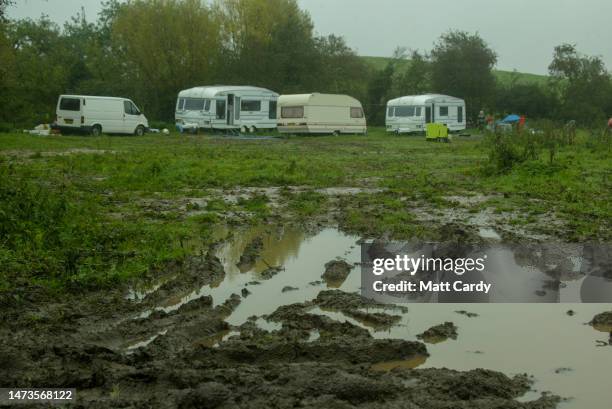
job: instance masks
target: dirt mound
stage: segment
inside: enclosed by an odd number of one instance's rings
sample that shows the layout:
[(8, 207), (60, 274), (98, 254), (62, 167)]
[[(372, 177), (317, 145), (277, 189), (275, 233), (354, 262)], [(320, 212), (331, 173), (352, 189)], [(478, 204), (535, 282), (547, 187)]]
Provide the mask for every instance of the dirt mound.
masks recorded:
[(594, 317), (590, 323), (593, 326), (605, 326), (612, 327), (612, 311), (608, 311), (610, 312), (604, 312), (599, 314)]
[(446, 322), (442, 324), (431, 327), (424, 332), (417, 335), (417, 338), (421, 339), (428, 343), (438, 343), (444, 341), (448, 339), (457, 339), (458, 335), (457, 330), (459, 329), (451, 322)]
[(348, 263), (344, 260), (334, 260), (325, 264), (325, 271), (321, 277), (323, 278), (329, 287), (335, 288), (339, 288), (344, 282), (350, 273), (354, 266)]
[(402, 312), (406, 312), (409, 310), (405, 307), (379, 303), (373, 300), (365, 298), (358, 294), (352, 293), (348, 293), (338, 290), (324, 290), (326, 291), (321, 291), (313, 302), (317, 305), (322, 308), (337, 310), (351, 310), (365, 308), (378, 308), (392, 310), (396, 310)]

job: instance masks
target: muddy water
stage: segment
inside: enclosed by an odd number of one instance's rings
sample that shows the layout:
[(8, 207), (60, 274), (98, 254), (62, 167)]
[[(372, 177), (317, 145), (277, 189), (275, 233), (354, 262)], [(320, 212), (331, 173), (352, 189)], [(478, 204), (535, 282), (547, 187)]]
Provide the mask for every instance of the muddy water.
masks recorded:
[[(311, 313), (327, 315), (336, 320), (345, 321), (368, 328), (374, 337), (416, 340), (416, 335), (437, 324), (450, 321), (458, 325), (459, 339), (427, 345), (431, 356), (427, 359), (419, 357), (410, 361), (382, 362), (375, 365), (372, 370), (388, 370), (398, 367), (443, 367), (460, 370), (484, 368), (500, 371), (510, 374), (527, 373), (534, 376), (537, 393), (549, 391), (572, 399), (561, 404), (561, 408), (609, 409), (612, 393), (609, 380), (612, 370), (612, 347), (596, 347), (596, 341), (609, 339), (607, 333), (599, 332), (586, 324), (595, 314), (611, 309), (608, 304), (410, 304), (408, 313), (404, 314), (399, 324), (387, 330), (378, 330), (336, 311), (328, 311), (316, 308)], [(245, 287), (250, 293), (226, 320), (233, 325), (240, 325), (250, 317), (270, 314), (282, 305), (313, 300), (321, 290), (329, 287), (321, 278), (326, 263), (337, 258), (345, 259), (350, 263), (357, 263), (360, 259), (359, 237), (348, 236), (334, 229), (326, 229), (315, 235), (309, 235), (293, 229), (275, 230), (254, 229), (246, 232), (236, 232), (216, 252), (226, 268), (226, 279), (212, 288), (206, 287), (196, 290), (173, 305), (163, 307), (167, 312), (176, 309), (184, 303), (205, 295), (212, 295), (214, 304), (221, 304), (233, 293), (240, 294)], [(264, 247), (259, 260), (245, 273), (236, 266), (245, 248), (256, 237), (263, 237)], [(358, 292), (361, 284), (359, 266), (356, 266), (344, 282), (331, 285), (347, 292)], [(260, 275), (271, 266), (281, 266), (285, 269), (267, 281)], [(518, 268), (508, 251), (501, 252), (499, 260)], [(257, 324), (269, 330), (278, 329), (277, 325), (258, 319)], [(472, 318), (456, 313), (459, 309), (479, 314)], [(236, 333), (230, 332), (213, 341), (217, 342)], [(565, 313), (570, 309), (577, 313), (571, 317)], [(497, 238), (490, 232), (484, 233), (492, 238)], [(289, 286), (296, 289), (283, 292)], [(311, 334), (313, 341), (319, 334)]]

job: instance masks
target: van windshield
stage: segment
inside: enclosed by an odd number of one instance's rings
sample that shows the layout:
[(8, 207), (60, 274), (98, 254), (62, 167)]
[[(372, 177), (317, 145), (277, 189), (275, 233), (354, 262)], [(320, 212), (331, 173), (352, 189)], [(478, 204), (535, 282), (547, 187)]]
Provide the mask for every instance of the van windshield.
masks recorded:
[(80, 111), (80, 99), (76, 98), (62, 98), (60, 102), (60, 110), (69, 111)]
[(183, 109), (189, 111), (200, 111), (204, 110), (206, 100), (202, 98), (185, 98), (184, 107)]
[(296, 106), (292, 107), (282, 107), (281, 110), (281, 118), (303, 118), (304, 114), (304, 107), (302, 106)]

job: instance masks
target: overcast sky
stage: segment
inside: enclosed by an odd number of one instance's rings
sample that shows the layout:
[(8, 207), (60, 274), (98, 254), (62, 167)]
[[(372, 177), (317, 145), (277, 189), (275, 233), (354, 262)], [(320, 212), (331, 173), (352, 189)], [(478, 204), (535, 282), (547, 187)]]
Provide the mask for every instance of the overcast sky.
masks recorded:
[[(450, 29), (460, 29), (479, 33), (498, 54), (498, 68), (508, 70), (545, 74), (551, 59), (554, 46), (564, 42), (575, 43), (581, 52), (602, 57), (608, 69), (612, 71), (612, 0), (515, 0), (503, 2), (491, 0), (313, 0), (298, 0), (301, 6), (310, 12), (318, 34), (340, 34), (360, 55), (389, 56), (398, 45), (411, 49), (430, 50), (435, 40), (444, 32)], [(43, 13), (61, 24), (84, 6), (88, 19), (94, 19), (101, 8), (101, 0), (19, 0), (9, 10), (9, 16), (18, 18), (27, 17), (37, 18)]]

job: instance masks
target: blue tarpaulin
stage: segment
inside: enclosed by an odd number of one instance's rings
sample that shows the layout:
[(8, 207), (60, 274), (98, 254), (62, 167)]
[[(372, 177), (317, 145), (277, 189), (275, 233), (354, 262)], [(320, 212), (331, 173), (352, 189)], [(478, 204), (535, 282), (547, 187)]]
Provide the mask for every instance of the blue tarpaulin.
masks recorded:
[(501, 121), (504, 123), (515, 123), (520, 121), (520, 117), (517, 115), (516, 115), (512, 114), (514, 115), (509, 115)]

